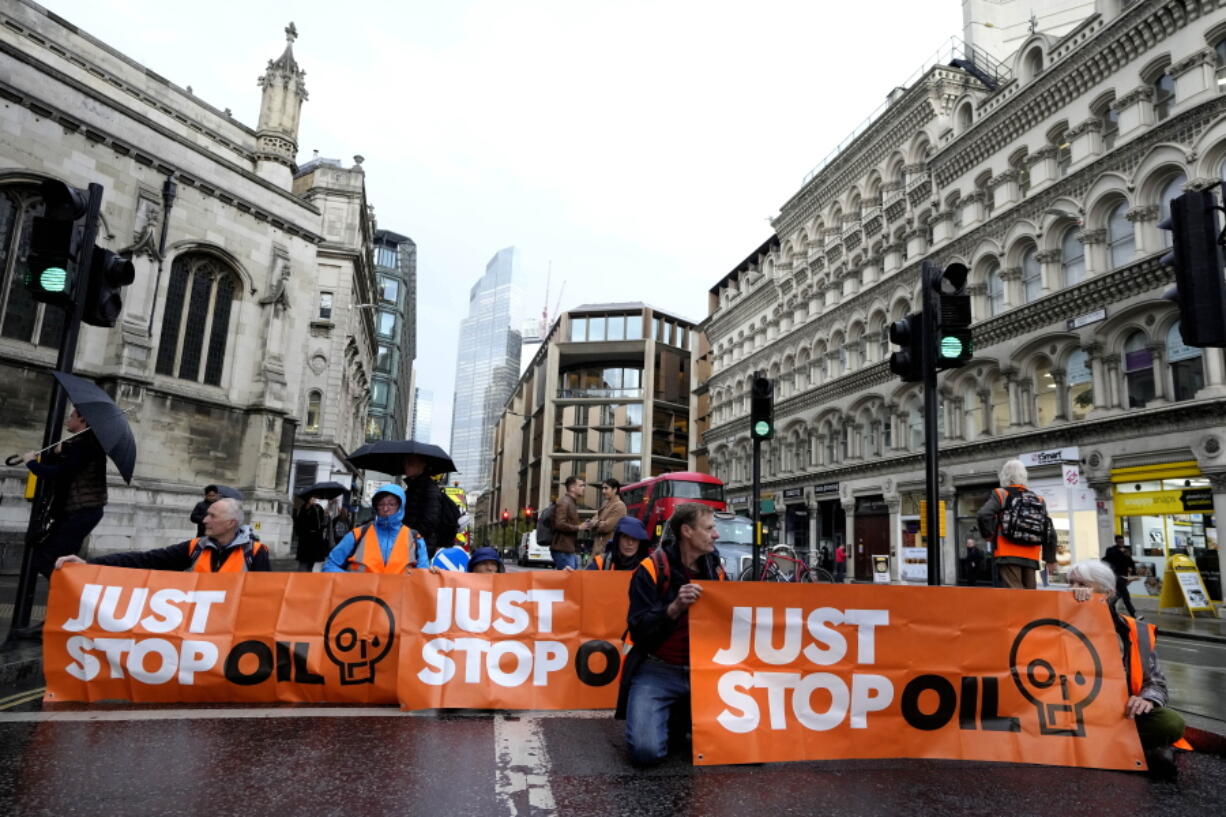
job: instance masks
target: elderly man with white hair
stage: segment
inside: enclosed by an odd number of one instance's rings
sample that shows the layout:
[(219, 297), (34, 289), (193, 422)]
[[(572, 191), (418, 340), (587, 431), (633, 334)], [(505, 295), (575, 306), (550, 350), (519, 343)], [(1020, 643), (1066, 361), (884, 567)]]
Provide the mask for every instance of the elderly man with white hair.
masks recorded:
[(1055, 570), (1056, 534), (1047, 513), (1045, 500), (1026, 487), (1028, 474), (1023, 462), (1015, 459), (1005, 462), (999, 473), (1000, 488), (994, 490), (977, 515), (979, 531), (985, 540), (991, 543), (999, 583), (1006, 588), (1036, 589), (1035, 573), (1040, 567), (1040, 560), (1047, 563), (1049, 570)]
[(1116, 576), (1112, 568), (1101, 560), (1093, 559), (1079, 562), (1070, 569), (1068, 579), (1077, 600), (1083, 602), (1091, 600), (1096, 592), (1105, 596), (1122, 654), (1129, 691), (1125, 714), (1134, 720), (1151, 774), (1168, 779), (1176, 776), (1172, 744), (1181, 739), (1185, 725), (1183, 718), (1176, 712), (1167, 708), (1168, 692), (1164, 675), (1161, 670), (1156, 649), (1156, 627), (1116, 612), (1113, 598), (1116, 588)]
[[(204, 535), (168, 547), (146, 551), (112, 553), (90, 558), (87, 563), (128, 568), (205, 572), (227, 572), (270, 571), (269, 549), (255, 537), (250, 526), (243, 524), (244, 513), (239, 501), (232, 498), (221, 498), (211, 504), (203, 520)], [(67, 564), (87, 562), (75, 556), (64, 556), (55, 563), (57, 569)]]

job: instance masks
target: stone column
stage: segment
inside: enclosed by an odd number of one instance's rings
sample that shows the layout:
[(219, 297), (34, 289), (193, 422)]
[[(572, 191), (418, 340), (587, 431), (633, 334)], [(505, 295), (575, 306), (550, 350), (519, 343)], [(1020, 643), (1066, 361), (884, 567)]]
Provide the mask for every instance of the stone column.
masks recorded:
[(1005, 377), (1007, 382), (1009, 415), (1010, 419), (1009, 424), (1009, 428), (1016, 428), (1022, 424), (1022, 415), (1019, 397), (1019, 384), (1016, 370), (1012, 369), (1006, 369), (1002, 373)]
[(1024, 299), (1022, 295), (1020, 282), (1022, 273), (1021, 267), (1013, 267), (1001, 270), (1000, 275), (1004, 288), (1005, 309), (1009, 309), (1023, 303)]
[(1069, 403), (1069, 392), (1066, 383), (1066, 370), (1054, 369), (1051, 372), (1052, 379), (1057, 391), (1057, 397), (1055, 415), (1053, 420), (1058, 421), (1063, 421), (1068, 419), (1071, 415), (1071, 407)]
[(890, 566), (890, 583), (899, 583), (901, 579), (901, 565), (902, 561), (901, 546), (901, 525), (899, 519), (901, 507), (901, 497), (896, 494), (885, 497), (889, 516), (889, 544)]
[(845, 526), (844, 544), (847, 555), (847, 570), (848, 578), (856, 578), (854, 574), (856, 561), (857, 547), (855, 533), (855, 500), (842, 500), (841, 505), (845, 515)]
[(1038, 252), (1035, 257), (1040, 264), (1041, 280), (1041, 293), (1046, 294), (1059, 289), (1063, 286), (1062, 251), (1059, 247)]
[(977, 395), (981, 403), (981, 413), (982, 415), (981, 426), (978, 431), (979, 435), (989, 435), (997, 432), (993, 427), (993, 423), (991, 401), (991, 392), (987, 389), (977, 391)]
[(1226, 388), (1223, 384), (1223, 350), (1216, 348), (1206, 348), (1202, 350), (1205, 375), (1205, 387), (1196, 393), (1196, 398), (1219, 396), (1226, 394)]
[(1084, 250), (1085, 276), (1089, 277), (1099, 274), (1110, 269), (1109, 261), (1105, 256), (1106, 229), (1097, 229), (1095, 230), (1083, 230), (1077, 233), (1077, 239), (1083, 244)]
[(1093, 411), (1098, 412), (1106, 409), (1109, 404), (1109, 389), (1105, 364), (1101, 347), (1093, 345), (1085, 350), (1090, 358), (1091, 364), (1093, 400)]
[(1134, 237), (1137, 257), (1156, 251), (1160, 245), (1160, 238), (1156, 227), (1146, 226), (1157, 221), (1159, 213), (1159, 205), (1149, 205), (1140, 207), (1133, 207), (1126, 213), (1126, 219), (1134, 225)]
[[(1226, 471), (1205, 474), (1209, 477), (1213, 494), (1214, 512), (1215, 520), (1226, 520)], [(1219, 575), (1223, 574), (1221, 568), (1226, 567), (1223, 563), (1221, 541), (1222, 522), (1218, 521), (1219, 547), (1217, 551), (1218, 567)], [(1226, 587), (1222, 587), (1225, 592)]]
[(1122, 407), (1121, 390), (1120, 359), (1119, 355), (1105, 355), (1104, 360), (1107, 377), (1107, 386), (1109, 390), (1108, 407), (1117, 409)]
[(1165, 343), (1161, 341), (1156, 341), (1147, 346), (1152, 356), (1152, 366), (1154, 381), (1154, 399), (1151, 405), (1159, 405), (1167, 402), (1167, 395), (1166, 382), (1168, 378), (1168, 370), (1166, 364)]
[(957, 570), (958, 548), (956, 520), (956, 491), (951, 488), (941, 487), (937, 498), (945, 503), (945, 512), (946, 536), (941, 539), (941, 557), (942, 561), (941, 580), (943, 585), (957, 585)]
[(817, 503), (812, 496), (808, 496), (806, 504), (806, 508), (808, 513), (807, 521), (808, 525), (808, 534), (809, 550), (807, 556), (810, 565), (816, 565), (818, 556), (818, 532), (817, 528), (818, 518), (818, 507)]

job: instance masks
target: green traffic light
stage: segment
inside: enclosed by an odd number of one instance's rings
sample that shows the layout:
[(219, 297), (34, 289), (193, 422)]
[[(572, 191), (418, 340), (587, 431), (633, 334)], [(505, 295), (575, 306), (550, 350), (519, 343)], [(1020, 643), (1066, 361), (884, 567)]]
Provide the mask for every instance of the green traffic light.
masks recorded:
[(943, 358), (957, 358), (961, 356), (963, 352), (963, 343), (959, 337), (948, 335), (941, 338), (940, 343), (940, 353)]
[(753, 427), (753, 433), (759, 437), (765, 437), (770, 433), (771, 427), (769, 423), (765, 421), (757, 421)]
[(50, 267), (43, 270), (39, 276), (39, 285), (44, 291), (52, 293), (61, 293), (67, 291), (68, 273), (64, 268), (58, 267)]

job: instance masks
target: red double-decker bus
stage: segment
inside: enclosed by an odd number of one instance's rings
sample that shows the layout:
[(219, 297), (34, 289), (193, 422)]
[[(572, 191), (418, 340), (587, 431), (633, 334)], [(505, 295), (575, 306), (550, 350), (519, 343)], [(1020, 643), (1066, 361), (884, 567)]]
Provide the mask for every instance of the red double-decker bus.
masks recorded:
[(727, 510), (724, 485), (719, 479), (706, 474), (695, 472), (671, 472), (622, 487), (619, 494), (627, 509), (627, 513), (643, 522), (653, 541), (658, 542), (664, 526), (676, 507), (687, 502), (699, 502), (719, 511)]

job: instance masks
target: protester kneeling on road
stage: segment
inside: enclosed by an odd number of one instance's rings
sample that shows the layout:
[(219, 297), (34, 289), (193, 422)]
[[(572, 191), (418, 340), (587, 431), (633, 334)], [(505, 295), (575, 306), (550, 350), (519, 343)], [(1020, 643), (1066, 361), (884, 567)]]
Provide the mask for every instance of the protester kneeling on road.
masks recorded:
[(587, 566), (586, 570), (635, 570), (650, 553), (650, 538), (642, 522), (634, 517), (624, 516), (616, 524), (610, 541), (602, 554), (594, 556)]
[(1151, 774), (1162, 779), (1173, 779), (1177, 774), (1172, 745), (1182, 737), (1185, 725), (1183, 717), (1167, 707), (1168, 693), (1165, 677), (1161, 670), (1156, 649), (1156, 627), (1127, 616), (1120, 616), (1115, 609), (1116, 573), (1102, 560), (1093, 559), (1075, 563), (1067, 576), (1077, 601), (1089, 601), (1095, 592), (1107, 596), (1108, 606), (1119, 641), (1130, 695), (1125, 710), (1127, 717), (1135, 719), (1135, 723)]
[[(191, 571), (196, 572), (227, 572), (270, 571), (269, 549), (255, 537), (250, 526), (241, 523), (244, 515), (240, 502), (231, 498), (220, 498), (209, 506), (203, 519), (204, 535), (168, 547), (146, 551), (112, 553), (90, 558), (88, 564), (147, 569)], [(77, 556), (63, 556), (56, 563), (57, 569), (69, 563), (87, 563)]]
[(373, 495), (372, 502), (376, 515), (372, 521), (351, 531), (333, 548), (323, 566), (323, 572), (366, 572), (382, 574), (402, 574), (419, 565), (426, 567), (428, 563), (426, 542), (419, 533), (403, 523), (405, 493), (399, 486), (389, 483), (381, 486)]
[(506, 573), (505, 566), (497, 550), (491, 547), (483, 547), (475, 550), (469, 558), (467, 571), (471, 573)]
[(677, 745), (690, 730), (688, 610), (701, 596), (702, 588), (695, 580), (726, 580), (715, 547), (718, 535), (712, 507), (697, 503), (685, 503), (676, 510), (668, 522), (675, 540), (643, 559), (631, 578), (627, 622), (633, 646), (624, 662), (615, 717), (626, 720), (626, 738), (631, 760), (638, 765), (654, 765), (668, 756), (670, 736)]

